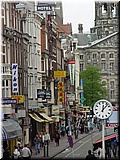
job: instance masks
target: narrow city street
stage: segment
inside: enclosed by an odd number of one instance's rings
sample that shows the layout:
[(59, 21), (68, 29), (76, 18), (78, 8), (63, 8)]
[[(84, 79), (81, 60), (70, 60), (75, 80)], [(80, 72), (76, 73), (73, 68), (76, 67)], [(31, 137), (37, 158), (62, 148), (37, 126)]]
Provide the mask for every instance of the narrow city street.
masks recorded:
[[(35, 151), (33, 147), (33, 152), (32, 159), (51, 159), (58, 158), (62, 159), (71, 158), (85, 158), (89, 149), (93, 150), (93, 142), (94, 142), (100, 138), (102, 137), (102, 133), (95, 127), (94, 127), (93, 131), (89, 133), (86, 133), (80, 134), (80, 132), (77, 139), (76, 140), (73, 135), (73, 139), (74, 143), (73, 150), (69, 147), (69, 142), (68, 144), (67, 136), (63, 137), (60, 138), (60, 145), (58, 146), (56, 146), (55, 141), (51, 142), (50, 142), (49, 146), (48, 157), (47, 156), (47, 148), (45, 148), (46, 149), (44, 153), (44, 149), (43, 147), (40, 152), (40, 154), (36, 155), (35, 156)], [(113, 129), (106, 129), (106, 132), (107, 134), (113, 132)]]
[[(115, 157), (117, 153), (119, 136), (118, 134), (119, 122), (119, 82), (118, 73), (119, 67), (118, 63), (119, 59), (119, 45), (118, 41), (119, 31), (118, 18), (119, 2), (101, 2), (92, 0), (87, 2), (83, 1), (68, 1), (64, 0), (56, 1), (36, 1), (1, 1), (1, 56), (0, 60), (1, 80), (1, 137), (0, 158), (7, 159), (22, 159), (26, 158), (39, 159), (51, 159), (60, 158), (64, 159), (77, 158), (85, 158), (89, 149), (93, 151), (93, 147), (96, 148), (100, 147), (102, 156), (111, 157), (109, 151), (113, 152)], [(104, 132), (112, 134), (104, 136)]]

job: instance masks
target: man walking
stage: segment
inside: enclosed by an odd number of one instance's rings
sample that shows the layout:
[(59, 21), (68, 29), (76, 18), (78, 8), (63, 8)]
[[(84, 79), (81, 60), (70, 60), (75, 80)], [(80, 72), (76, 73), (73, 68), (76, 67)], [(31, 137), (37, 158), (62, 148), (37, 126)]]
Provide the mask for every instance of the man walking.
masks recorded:
[(23, 160), (29, 160), (31, 158), (31, 154), (30, 150), (27, 146), (27, 145), (26, 143), (22, 150), (22, 156)]
[(38, 134), (39, 133), (37, 133), (33, 141), (35, 145), (36, 155), (39, 153), (40, 153), (40, 138)]

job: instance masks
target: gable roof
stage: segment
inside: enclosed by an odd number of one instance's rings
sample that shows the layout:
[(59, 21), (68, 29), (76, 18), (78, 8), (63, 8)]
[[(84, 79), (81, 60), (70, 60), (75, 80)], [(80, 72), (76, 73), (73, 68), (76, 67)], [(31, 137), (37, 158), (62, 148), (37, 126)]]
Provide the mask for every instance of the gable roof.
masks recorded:
[(71, 35), (72, 30), (71, 29), (71, 24), (58, 24), (57, 27), (59, 33), (65, 33), (69, 35)]

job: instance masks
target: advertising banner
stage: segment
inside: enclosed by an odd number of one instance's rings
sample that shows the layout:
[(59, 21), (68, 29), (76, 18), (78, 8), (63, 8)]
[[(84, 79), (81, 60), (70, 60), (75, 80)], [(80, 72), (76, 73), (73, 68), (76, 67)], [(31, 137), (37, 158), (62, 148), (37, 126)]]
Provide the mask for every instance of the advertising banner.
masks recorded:
[(66, 76), (66, 71), (54, 71), (54, 78), (65, 78)]
[(18, 64), (16, 63), (12, 63), (12, 93), (18, 93)]
[(71, 85), (74, 85), (74, 76), (75, 68), (75, 64), (69, 64), (70, 76)]
[(11, 98), (13, 99), (17, 99), (18, 103), (24, 103), (24, 96), (22, 95), (12, 95)]

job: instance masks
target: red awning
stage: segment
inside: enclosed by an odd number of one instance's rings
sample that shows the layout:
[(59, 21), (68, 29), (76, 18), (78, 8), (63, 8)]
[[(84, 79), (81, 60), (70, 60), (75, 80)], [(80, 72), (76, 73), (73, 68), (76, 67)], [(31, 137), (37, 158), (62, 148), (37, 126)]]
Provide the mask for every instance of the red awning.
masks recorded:
[(73, 117), (80, 118), (81, 116), (70, 114), (69, 113), (70, 118), (72, 116)]
[[(105, 141), (116, 137), (118, 134), (119, 133), (114, 133), (112, 134), (104, 137), (104, 139)], [(102, 138), (98, 140), (93, 144), (96, 144), (102, 142)]]

